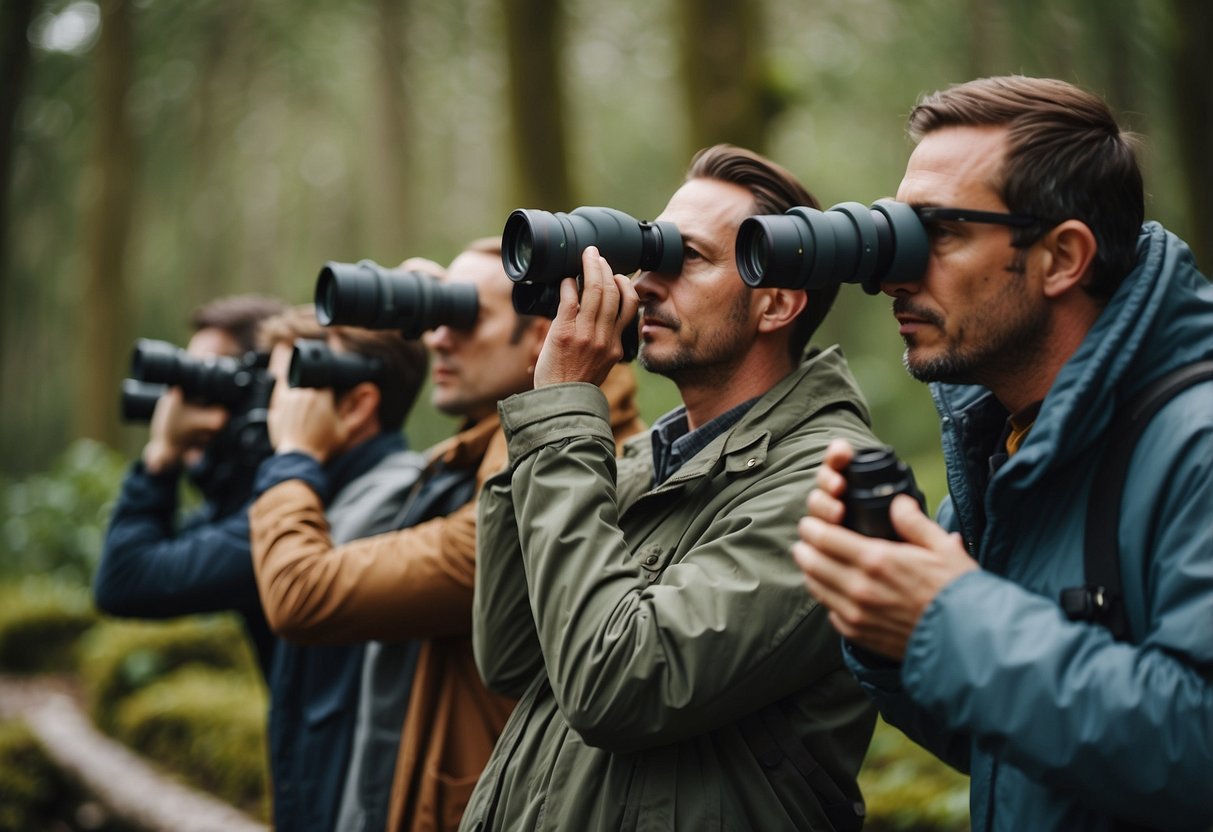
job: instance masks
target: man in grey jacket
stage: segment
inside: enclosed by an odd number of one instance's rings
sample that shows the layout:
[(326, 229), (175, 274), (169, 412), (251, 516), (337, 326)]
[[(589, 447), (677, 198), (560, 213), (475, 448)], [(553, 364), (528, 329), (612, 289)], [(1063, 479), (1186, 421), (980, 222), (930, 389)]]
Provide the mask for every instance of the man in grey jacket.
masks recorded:
[(1087, 513), (1099, 461), (1114, 447), (1107, 428), (1134, 395), (1173, 370), (1213, 357), (1213, 288), (1196, 269), (1187, 246), (1153, 222), (1142, 227), (1144, 189), (1131, 144), (1101, 100), (1061, 81), (1010, 77), (977, 80), (926, 97), (910, 116), (910, 132), (918, 141), (897, 196), (917, 208), (932, 241), (927, 271), (919, 283), (885, 284), (906, 345), (905, 364), (916, 378), (930, 383), (941, 418), (950, 494), (934, 524), (907, 498), (894, 501), (890, 518), (906, 544), (875, 540), (841, 529), (843, 469), (852, 452), (842, 442), (830, 449), (795, 550), (811, 589), (847, 640), (847, 660), (888, 720), (946, 761), (971, 774), (971, 816), (975, 830), (1061, 830), (1137, 828), (1207, 829), (1213, 815), (1213, 382), (1198, 383), (1173, 398), (1149, 421), (1131, 457), (1120, 506), (1096, 506), (1104, 518), (1120, 515), (1107, 558), (1120, 558), (1122, 597), (1095, 590), (1091, 600), (1124, 607), (1128, 636), (1118, 640), (1102, 620), (1068, 620), (1060, 594), (1089, 582), (1084, 561)]
[[(747, 216), (817, 203), (788, 172), (750, 151), (719, 145), (701, 152), (659, 219), (675, 223), (683, 239), (681, 269), (668, 273), (640, 272), (634, 282), (615, 274), (592, 247), (583, 254), (584, 286), (564, 280), (560, 307), (535, 368), (535, 390), (506, 399), (499, 407), (509, 444), (510, 467), (487, 482), (480, 498), (474, 628), (477, 664), (491, 688), (521, 698), (467, 807), (463, 829), (857, 829), (863, 809), (855, 778), (873, 728), (873, 712), (842, 664), (838, 639), (788, 555), (806, 491), (831, 436), (844, 436), (860, 447), (878, 444), (869, 430), (866, 406), (838, 349), (804, 351), (837, 292), (748, 288), (738, 276), (734, 253), (737, 228)], [(673, 379), (685, 404), (627, 443), (617, 462), (600, 383), (621, 354), (620, 334), (639, 309), (642, 367)]]

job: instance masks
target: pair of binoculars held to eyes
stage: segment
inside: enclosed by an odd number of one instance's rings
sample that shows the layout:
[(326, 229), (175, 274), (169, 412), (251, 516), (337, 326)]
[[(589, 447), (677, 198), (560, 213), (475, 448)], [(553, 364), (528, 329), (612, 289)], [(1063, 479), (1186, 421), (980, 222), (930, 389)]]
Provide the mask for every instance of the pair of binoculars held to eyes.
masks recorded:
[[(757, 215), (744, 220), (737, 234), (736, 259), (743, 281), (754, 287), (817, 289), (841, 283), (857, 283), (870, 293), (876, 293), (883, 282), (913, 282), (921, 279), (927, 263), (928, 241), (924, 226), (911, 206), (892, 200), (879, 200), (869, 207), (851, 201), (823, 211), (807, 207), (795, 207), (782, 215)], [(547, 289), (567, 277), (580, 276), (582, 251), (594, 244), (616, 272), (624, 274), (643, 269), (672, 275), (682, 269), (682, 240), (678, 228), (669, 222), (647, 223), (610, 208), (584, 207), (567, 214), (521, 209), (510, 214), (503, 236), (503, 264), (509, 277), (519, 284), (537, 287), (523, 293), (537, 314), (545, 314), (556, 292)]]

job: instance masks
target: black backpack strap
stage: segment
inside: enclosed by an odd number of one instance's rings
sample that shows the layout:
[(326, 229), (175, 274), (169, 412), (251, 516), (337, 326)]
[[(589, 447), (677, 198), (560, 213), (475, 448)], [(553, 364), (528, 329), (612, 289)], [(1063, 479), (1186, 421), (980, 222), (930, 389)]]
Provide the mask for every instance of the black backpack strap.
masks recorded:
[(1088, 504), (1084, 540), (1084, 586), (1062, 590), (1060, 600), (1063, 610), (1070, 619), (1090, 621), (1106, 626), (1117, 640), (1129, 640), (1130, 632), (1124, 602), (1118, 534), (1122, 498), (1130, 459), (1137, 443), (1152, 417), (1173, 397), (1189, 387), (1201, 382), (1213, 379), (1213, 360), (1194, 363), (1171, 372), (1151, 384), (1114, 414), (1113, 421), (1104, 436), (1104, 454), (1096, 471)]

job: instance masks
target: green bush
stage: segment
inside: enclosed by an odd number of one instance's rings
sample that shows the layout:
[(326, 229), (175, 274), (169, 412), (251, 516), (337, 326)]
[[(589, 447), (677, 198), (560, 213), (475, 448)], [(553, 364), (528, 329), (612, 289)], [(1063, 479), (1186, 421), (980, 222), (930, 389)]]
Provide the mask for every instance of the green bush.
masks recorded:
[(867, 821), (864, 828), (869, 832), (914, 831), (951, 832), (969, 829), (969, 778), (957, 772), (914, 743), (898, 730), (880, 720), (859, 776), (860, 785), (867, 804)]
[(96, 565), (111, 503), (118, 493), (124, 462), (119, 454), (96, 442), (81, 440), (71, 445), (49, 472), (32, 476), (22, 481), (0, 483), (0, 576), (47, 574), (81, 586), (88, 583)]
[(195, 666), (184, 668), (135, 693), (116, 707), (114, 736), (138, 752), (183, 775), (196, 786), (264, 819), (268, 816), (268, 781), (265, 721), (267, 702), (263, 686), (247, 675)]
[(39, 830), (50, 828), (60, 809), (68, 800), (71, 788), (67, 780), (48, 758), (35, 738), (22, 722), (0, 722), (0, 830)]
[(105, 621), (95, 627), (81, 642), (79, 648), (79, 672), (91, 700), (94, 720), (106, 731), (113, 731), (115, 708), (122, 699), (185, 665), (194, 664), (235, 672), (251, 680), (258, 680), (258, 671), (242, 625), (234, 614), (182, 618), (165, 622)]
[(45, 578), (29, 577), (16, 582), (0, 584), (0, 669), (21, 672), (69, 670), (74, 664), (73, 649), (79, 637), (96, 623), (96, 618), (88, 591), (82, 587), (58, 583)]

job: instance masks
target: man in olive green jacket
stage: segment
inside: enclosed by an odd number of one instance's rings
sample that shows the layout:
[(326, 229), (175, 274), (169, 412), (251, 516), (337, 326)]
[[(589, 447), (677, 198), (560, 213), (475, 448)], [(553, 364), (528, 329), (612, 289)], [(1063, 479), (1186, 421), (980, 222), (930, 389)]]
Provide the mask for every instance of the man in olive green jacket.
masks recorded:
[[(510, 467), (486, 483), (480, 502), (473, 639), (478, 667), (491, 688), (521, 698), (468, 805), (461, 829), (635, 829), (735, 830), (858, 829), (863, 809), (855, 778), (871, 734), (874, 712), (843, 666), (839, 640), (789, 554), (806, 496), (829, 439), (842, 436), (859, 447), (879, 444), (869, 431), (866, 407), (838, 349), (803, 351), (838, 290), (749, 289), (739, 277), (733, 253), (738, 226), (746, 216), (817, 203), (789, 173), (749, 151), (722, 145), (700, 153), (660, 219), (675, 222), (683, 238), (682, 267), (677, 273), (640, 272), (634, 283), (612, 271), (593, 248), (585, 250), (581, 296), (572, 280), (561, 285), (561, 305), (537, 363), (534, 389), (501, 402), (500, 413), (509, 444)], [(651, 434), (630, 439), (617, 463), (600, 381), (620, 354), (619, 333), (640, 307), (641, 365), (674, 380), (686, 405), (658, 421)]]

